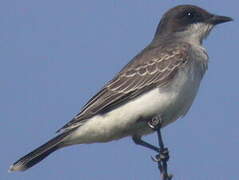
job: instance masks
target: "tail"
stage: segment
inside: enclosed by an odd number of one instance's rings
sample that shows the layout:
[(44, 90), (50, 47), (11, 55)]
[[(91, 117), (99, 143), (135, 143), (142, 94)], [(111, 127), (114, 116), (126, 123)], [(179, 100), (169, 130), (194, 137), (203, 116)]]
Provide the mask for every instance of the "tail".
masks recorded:
[(11, 165), (9, 170), (10, 172), (15, 171), (24, 171), (38, 163), (52, 153), (58, 149), (62, 147), (63, 144), (62, 143), (65, 137), (69, 135), (72, 131), (68, 131), (61, 134), (50, 140), (46, 143), (34, 150), (28, 154), (21, 158), (12, 165)]

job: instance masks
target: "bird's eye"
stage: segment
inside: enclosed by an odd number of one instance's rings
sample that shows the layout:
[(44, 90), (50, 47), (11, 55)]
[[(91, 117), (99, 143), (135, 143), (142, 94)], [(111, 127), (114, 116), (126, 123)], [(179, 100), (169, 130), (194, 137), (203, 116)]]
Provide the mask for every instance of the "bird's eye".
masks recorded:
[(192, 12), (186, 12), (186, 16), (191, 19), (193, 19), (195, 16), (196, 15)]

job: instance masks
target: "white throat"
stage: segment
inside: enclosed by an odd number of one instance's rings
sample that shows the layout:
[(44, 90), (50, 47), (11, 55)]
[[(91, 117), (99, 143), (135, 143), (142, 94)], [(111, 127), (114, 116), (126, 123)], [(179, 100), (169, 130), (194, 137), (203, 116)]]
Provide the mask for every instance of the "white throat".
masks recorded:
[(201, 46), (202, 48), (202, 42), (209, 34), (213, 27), (213, 25), (204, 23), (197, 23), (189, 26), (188, 29), (182, 32), (178, 32), (178, 35), (185, 41), (191, 44), (197, 46)]

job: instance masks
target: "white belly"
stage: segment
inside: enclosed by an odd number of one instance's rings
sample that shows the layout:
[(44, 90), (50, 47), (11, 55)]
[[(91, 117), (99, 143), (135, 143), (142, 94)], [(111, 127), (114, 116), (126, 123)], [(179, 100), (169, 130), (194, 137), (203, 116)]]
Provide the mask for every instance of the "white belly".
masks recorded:
[(155, 116), (159, 115), (163, 117), (163, 126), (164, 126), (176, 120), (181, 116), (185, 114), (190, 107), (197, 92), (200, 82), (201, 78), (200, 76), (196, 76), (194, 70), (186, 70), (179, 73), (170, 86), (163, 88), (156, 88), (152, 90), (117, 108), (103, 115), (97, 115), (88, 120), (84, 125), (80, 127), (74, 132), (70, 138), (70, 144), (82, 143), (105, 142), (136, 134), (141, 135), (146, 134), (152, 132), (146, 124), (146, 120)]

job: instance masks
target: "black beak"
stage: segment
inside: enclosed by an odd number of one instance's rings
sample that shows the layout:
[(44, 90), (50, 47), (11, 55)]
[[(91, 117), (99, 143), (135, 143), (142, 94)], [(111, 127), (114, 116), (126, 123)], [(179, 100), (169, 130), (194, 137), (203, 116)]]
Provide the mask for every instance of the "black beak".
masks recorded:
[(224, 16), (213, 15), (212, 17), (208, 19), (209, 23), (213, 24), (214, 25), (215, 25), (227, 22), (232, 21), (234, 20), (230, 17)]

